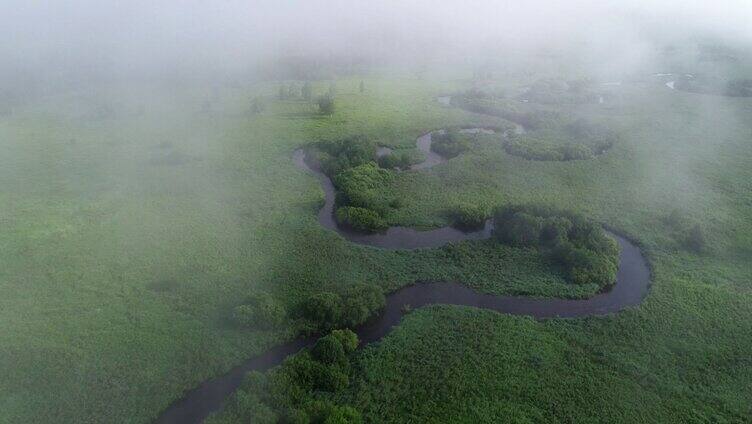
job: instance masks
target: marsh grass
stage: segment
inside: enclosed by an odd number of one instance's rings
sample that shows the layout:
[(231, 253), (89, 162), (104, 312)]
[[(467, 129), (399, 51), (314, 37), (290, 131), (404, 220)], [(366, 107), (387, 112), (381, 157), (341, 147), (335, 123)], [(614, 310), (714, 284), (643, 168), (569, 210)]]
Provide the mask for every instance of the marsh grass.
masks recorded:
[[(199, 86), (161, 87), (134, 85), (56, 96), (20, 107), (0, 119), (0, 222), (0, 375), (0, 422), (148, 422), (185, 391), (300, 331), (296, 322), (275, 330), (248, 330), (227, 324), (228, 313), (249, 291), (263, 290), (288, 307), (317, 292), (337, 290), (356, 283), (377, 284), (387, 292), (418, 280), (456, 280), (491, 293), (570, 297), (591, 296), (598, 288), (570, 285), (534, 251), (472, 241), (430, 250), (388, 251), (351, 245), (319, 225), (316, 218), (323, 197), (317, 179), (293, 166), (291, 152), (310, 141), (366, 134), (378, 145), (409, 149), (421, 133), (451, 125), (490, 126), (508, 122), (440, 106), (434, 96), (464, 88), (458, 83), (437, 84), (405, 78), (366, 79), (367, 92), (358, 94), (359, 79), (337, 82), (337, 107), (331, 116), (310, 117), (310, 103), (273, 101), (275, 86), (227, 87), (219, 91), (209, 114), (197, 114), (208, 90)], [(347, 395), (369, 420), (388, 422), (401, 415), (420, 422), (437, 416), (463, 422), (501, 416), (582, 421), (601, 415), (603, 421), (741, 421), (750, 416), (752, 369), (750, 363), (752, 216), (750, 123), (743, 119), (752, 109), (749, 99), (701, 96), (638, 83), (624, 84), (610, 105), (579, 104), (570, 111), (583, 117), (602, 118), (629, 136), (602, 156), (590, 161), (534, 162), (512, 156), (491, 139), (437, 167), (422, 172), (399, 172), (382, 190), (402, 203), (384, 216), (389, 224), (428, 228), (450, 224), (446, 209), (464, 204), (544, 203), (575, 211), (628, 235), (642, 245), (653, 267), (654, 281), (649, 297), (641, 307), (608, 318), (538, 321), (461, 308), (437, 307), (413, 312), (386, 340), (362, 353), (359, 384)], [(682, 249), (664, 218), (679, 206), (691, 221), (703, 223), (707, 249), (701, 255)], [(166, 141), (178, 152), (204, 159), (175, 166), (151, 166), (152, 147)], [(114, 115), (105, 119), (81, 119), (105, 99), (118, 98)], [(249, 117), (248, 101), (262, 95), (268, 107)], [(154, 290), (158, 281), (181, 282), (168, 290)], [(313, 84), (314, 95), (325, 92), (326, 84)]]

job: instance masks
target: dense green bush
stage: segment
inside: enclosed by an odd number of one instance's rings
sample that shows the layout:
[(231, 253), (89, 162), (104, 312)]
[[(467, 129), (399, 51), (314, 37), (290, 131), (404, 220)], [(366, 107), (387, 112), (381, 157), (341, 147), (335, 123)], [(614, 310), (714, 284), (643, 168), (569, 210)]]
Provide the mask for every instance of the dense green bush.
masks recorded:
[(339, 339), (330, 335), (328, 335), (319, 339), (313, 347), (311, 353), (316, 360), (325, 364), (334, 364), (343, 365), (347, 361), (345, 349), (343, 345)]
[(392, 169), (396, 168), (401, 169), (406, 169), (415, 164), (422, 162), (425, 158), (422, 152), (414, 149), (411, 150), (395, 151), (378, 158), (378, 164), (383, 168), (388, 169)]
[(564, 116), (554, 111), (525, 108), (520, 109), (520, 105), (506, 100), (470, 92), (452, 98), (452, 102), (463, 108), (474, 112), (501, 117), (522, 125), (528, 131), (523, 134), (509, 134), (503, 148), (510, 154), (532, 160), (560, 161), (590, 159), (610, 149), (619, 139), (618, 134), (604, 126), (581, 119), (567, 122)]
[(606, 234), (603, 228), (579, 215), (569, 212), (542, 207), (531, 206), (499, 208), (494, 217), (496, 237), (504, 243), (519, 246), (539, 248), (551, 260), (563, 269), (569, 281), (578, 284), (596, 284), (600, 286), (610, 285), (615, 282), (618, 264), (619, 251), (618, 244)]
[(302, 316), (316, 324), (317, 328), (334, 328), (340, 325), (342, 318), (344, 305), (341, 296), (335, 293), (329, 292), (321, 292), (311, 296), (302, 303), (301, 308)]
[(618, 262), (611, 257), (583, 247), (577, 247), (572, 243), (568, 241), (563, 241), (556, 244), (551, 253), (551, 256), (565, 271), (569, 280), (577, 284), (582, 284), (595, 283), (601, 285), (614, 283), (617, 270)]
[(238, 306), (233, 309), (233, 317), (236, 322), (243, 327), (265, 329), (275, 328), (283, 322), (286, 316), (286, 309), (271, 296), (265, 293), (259, 293), (250, 296), (243, 304)]
[(343, 171), (375, 160), (377, 148), (376, 144), (365, 137), (361, 136), (353, 136), (347, 138), (329, 141), (321, 141), (313, 144), (317, 151), (317, 160), (319, 161), (322, 171), (329, 176), (333, 177)]
[[(337, 339), (344, 349), (345, 353), (350, 353), (355, 351), (359, 345), (359, 341), (357, 335), (352, 331), (348, 329), (339, 329), (331, 331), (328, 337), (332, 337)], [(381, 304), (377, 309), (381, 308), (385, 305)]]
[(580, 120), (576, 120), (565, 125), (561, 125), (538, 130), (519, 135), (511, 135), (504, 144), (505, 150), (510, 154), (532, 160), (555, 161), (582, 160), (591, 158), (606, 151), (614, 145), (618, 138), (617, 134), (603, 126)]
[(543, 218), (521, 211), (516, 211), (509, 216), (497, 214), (495, 222), (497, 237), (505, 243), (517, 246), (538, 246), (540, 243), (541, 233), (543, 226)]
[(385, 297), (381, 289), (377, 286), (364, 284), (357, 284), (347, 288), (340, 293), (324, 292), (311, 296), (302, 303), (300, 309), (303, 317), (310, 321), (318, 330), (330, 330), (336, 328), (352, 327), (362, 324), (381, 310), (385, 305)]
[[(383, 217), (390, 210), (399, 206), (398, 201), (392, 196), (386, 194), (385, 188), (394, 178), (392, 173), (378, 166), (375, 162), (377, 148), (376, 144), (363, 137), (357, 136), (334, 141), (322, 141), (315, 144), (314, 156), (322, 171), (331, 178), (337, 190), (336, 200), (338, 207), (335, 217), (339, 223), (358, 231), (373, 232), (385, 229), (387, 225)], [(408, 163), (414, 160), (411, 154), (400, 155), (400, 161)]]
[(466, 204), (461, 204), (454, 209), (451, 213), (451, 219), (454, 226), (461, 229), (470, 230), (482, 228), (489, 216), (490, 212), (488, 208), (482, 205)]
[(330, 115), (334, 113), (335, 103), (334, 96), (330, 94), (318, 96), (317, 103), (319, 110), (319, 112), (326, 115)]
[(463, 134), (456, 128), (450, 128), (444, 131), (439, 131), (432, 133), (431, 138), (432, 136), (431, 150), (446, 158), (452, 158), (469, 150), (471, 146), (471, 142), (472, 136), (468, 134)]
[(374, 162), (370, 162), (345, 170), (335, 176), (333, 182), (338, 191), (337, 204), (345, 206), (351, 206), (368, 209), (376, 212), (382, 216), (392, 208), (393, 196), (385, 194), (384, 189), (392, 182), (394, 175), (390, 172), (381, 168)]
[(344, 303), (342, 322), (343, 326), (354, 327), (365, 322), (385, 307), (386, 299), (381, 288), (377, 286), (369, 284), (355, 284), (344, 290), (342, 297)]
[(345, 206), (337, 209), (336, 214), (337, 223), (360, 232), (376, 232), (381, 231), (387, 228), (387, 224), (381, 217), (379, 214), (369, 209), (359, 207)]
[(314, 346), (289, 357), (279, 366), (265, 373), (251, 371), (245, 377), (238, 390), (231, 398), (221, 412), (210, 417), (207, 422), (212, 424), (248, 422), (253, 423), (359, 423), (363, 421), (358, 411), (347, 405), (338, 405), (332, 401), (333, 396), (348, 387), (352, 368), (350, 356), (358, 346), (358, 337), (351, 330), (336, 330), (316, 341)]
[(471, 94), (469, 98), (467, 93), (461, 95), (452, 97), (452, 103), (466, 110), (473, 112), (500, 117), (519, 124), (529, 130), (534, 130), (558, 126), (561, 120), (561, 116), (557, 112), (544, 110), (520, 110), (519, 105), (509, 100), (494, 98), (491, 96), (479, 97), (475, 97)]

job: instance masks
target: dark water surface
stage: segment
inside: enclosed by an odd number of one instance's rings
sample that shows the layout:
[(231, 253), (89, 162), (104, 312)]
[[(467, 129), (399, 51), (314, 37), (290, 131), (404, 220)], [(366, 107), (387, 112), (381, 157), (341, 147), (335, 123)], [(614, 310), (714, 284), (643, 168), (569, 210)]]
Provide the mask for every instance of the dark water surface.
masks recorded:
[[(462, 305), (488, 309), (508, 314), (531, 316), (537, 318), (570, 318), (609, 314), (641, 303), (648, 291), (650, 283), (650, 272), (646, 261), (638, 248), (623, 237), (611, 233), (621, 247), (617, 280), (610, 290), (582, 300), (486, 295), (455, 282), (429, 282), (410, 285), (389, 294), (386, 299), (386, 306), (379, 316), (354, 330), (363, 344), (380, 340), (401, 320), (407, 306), (413, 309), (432, 304)], [(325, 194), (325, 203), (318, 216), (320, 224), (354, 243), (389, 249), (408, 249), (438, 247), (451, 242), (490, 238), (494, 224), (489, 219), (482, 230), (467, 233), (450, 227), (421, 231), (405, 227), (391, 227), (386, 232), (377, 234), (360, 234), (337, 227), (333, 214), (335, 193), (332, 181), (313, 164), (309, 163), (303, 150), (296, 150), (293, 159), (297, 166), (312, 173), (319, 179)], [(176, 424), (201, 423), (211, 413), (219, 409), (223, 401), (238, 388), (245, 374), (252, 370), (263, 371), (281, 363), (286, 357), (315, 342), (315, 337), (296, 340), (277, 346), (239, 365), (223, 376), (203, 382), (165, 410), (155, 422), (161, 424), (172, 423)], [(426, 161), (416, 165), (411, 169), (424, 169), (447, 161), (430, 150), (431, 132), (418, 138), (417, 147), (426, 154)], [(472, 132), (489, 131), (482, 129), (468, 129)]]

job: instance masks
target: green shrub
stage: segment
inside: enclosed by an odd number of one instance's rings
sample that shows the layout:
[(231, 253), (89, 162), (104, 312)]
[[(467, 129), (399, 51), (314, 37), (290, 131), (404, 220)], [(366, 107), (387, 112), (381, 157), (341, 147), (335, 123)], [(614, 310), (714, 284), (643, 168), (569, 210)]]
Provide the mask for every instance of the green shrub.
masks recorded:
[(239, 389), (247, 392), (260, 393), (258, 394), (265, 393), (268, 389), (268, 382), (267, 375), (256, 370), (252, 370), (245, 375)]
[(338, 330), (333, 330), (330, 334), (330, 336), (336, 338), (343, 347), (345, 353), (349, 353), (354, 352), (357, 348), (359, 344), (358, 336), (352, 331), (348, 329), (342, 329)]
[(503, 216), (501, 220), (496, 220), (496, 232), (499, 239), (508, 244), (519, 246), (538, 246), (540, 241), (543, 224), (542, 218), (521, 211), (517, 211), (508, 216)]
[(604, 286), (614, 284), (618, 268), (619, 248), (615, 240), (608, 236), (601, 226), (574, 213), (536, 206), (514, 206), (500, 209), (495, 213), (494, 221), (497, 238), (504, 243), (520, 246), (536, 247), (555, 264), (561, 267), (570, 282), (577, 284), (593, 284)]
[(224, 420), (219, 420), (219, 422), (226, 422), (230, 423), (243, 422), (250, 422), (262, 424), (276, 424), (279, 418), (277, 413), (272, 408), (261, 401), (256, 393), (251, 393), (241, 390), (235, 393), (226, 407), (227, 415)]
[(377, 232), (387, 228), (387, 224), (379, 215), (379, 214), (369, 209), (357, 207), (347, 206), (336, 209), (336, 218), (338, 223), (345, 226), (361, 232)]
[(329, 414), (323, 422), (323, 424), (360, 424), (363, 422), (360, 412), (349, 406), (334, 406), (331, 410)]
[(487, 207), (481, 205), (465, 204), (461, 204), (454, 209), (451, 214), (451, 218), (454, 226), (463, 229), (469, 230), (482, 228), (484, 225), (489, 215), (489, 211)]
[(376, 158), (377, 145), (365, 137), (361, 136), (353, 136), (343, 139), (317, 142), (314, 145), (319, 152), (318, 158), (323, 172), (329, 176), (333, 177), (343, 171), (372, 161)]
[(343, 171), (334, 177), (334, 184), (338, 190), (337, 202), (341, 205), (358, 207), (372, 210), (382, 216), (390, 210), (393, 196), (385, 194), (384, 188), (390, 184), (394, 177), (390, 171), (380, 168), (373, 161)]
[[(619, 140), (618, 134), (604, 126), (581, 119), (567, 122), (563, 116), (556, 112), (545, 110), (519, 110), (519, 106), (506, 100), (489, 97), (479, 97), (466, 94), (453, 97), (452, 101), (465, 109), (475, 112), (501, 117), (517, 123), (525, 127), (527, 131), (525, 134), (517, 135), (510, 134), (503, 145), (507, 153), (531, 160), (552, 161), (582, 160), (591, 158), (608, 150)], [(570, 91), (561, 91), (570, 95)], [(542, 88), (548, 83), (541, 83)], [(539, 88), (544, 91), (549, 89)]]
[(286, 424), (310, 424), (311, 420), (309, 416), (305, 411), (298, 409), (288, 409), (285, 414), (282, 422)]
[(377, 286), (364, 284), (356, 284), (345, 289), (341, 294), (337, 293), (325, 292), (313, 295), (302, 303), (301, 310), (303, 317), (309, 320), (319, 329), (328, 331), (332, 329), (357, 326), (365, 322), (380, 311), (385, 305), (385, 297), (381, 289)]
[(567, 242), (557, 245), (553, 256), (558, 264), (562, 266), (565, 270), (569, 280), (576, 284), (586, 284), (609, 285), (615, 282), (617, 271), (617, 264), (606, 255), (600, 254), (595, 251), (584, 248), (579, 248)]
[(307, 348), (285, 359), (282, 364), (265, 373), (254, 371), (247, 374), (240, 387), (221, 412), (210, 417), (208, 422), (213, 424), (246, 422), (257, 423), (296, 423), (300, 424), (329, 422), (336, 423), (359, 423), (362, 419), (357, 411), (346, 405), (337, 405), (329, 399), (348, 387), (352, 368), (350, 354), (357, 348), (358, 342), (357, 336), (351, 330), (336, 330), (318, 340), (312, 348)]
[(319, 110), (319, 112), (326, 115), (330, 115), (334, 113), (335, 105), (334, 96), (330, 94), (326, 95), (318, 96), (317, 103)]
[(331, 365), (332, 364), (342, 365), (346, 363), (347, 359), (344, 347), (338, 338), (328, 334), (327, 336), (320, 338), (312, 348), (311, 353), (314, 358), (320, 362)]
[(320, 328), (333, 328), (339, 325), (341, 321), (343, 304), (341, 297), (337, 294), (329, 292), (322, 292), (313, 295), (304, 301), (301, 308), (304, 317), (313, 322)]
[(268, 329), (277, 327), (285, 320), (286, 314), (286, 309), (271, 296), (265, 293), (258, 293), (249, 297), (244, 304), (238, 306), (233, 309), (233, 318), (240, 326), (251, 328)]
[(347, 288), (342, 296), (344, 305), (341, 326), (353, 327), (361, 324), (365, 322), (385, 307), (386, 299), (380, 287), (374, 285), (364, 284), (356, 284)]
[(363, 422), (360, 413), (351, 406), (343, 405), (338, 405), (329, 400), (323, 399), (316, 399), (306, 404), (305, 408), (311, 423), (322, 424), (360, 424)]
[(446, 158), (452, 158), (469, 150), (471, 146), (471, 136), (459, 132), (458, 128), (450, 128), (444, 131), (432, 133), (431, 138), (432, 136), (431, 150)]
[(543, 219), (540, 235), (540, 242), (548, 244), (556, 244), (568, 240), (568, 235), (574, 225), (572, 223), (568, 218), (559, 216), (554, 216)]
[(395, 151), (378, 158), (378, 163), (380, 167), (387, 169), (392, 169), (396, 168), (401, 169), (406, 169), (415, 164), (422, 162), (425, 158), (422, 152), (412, 149), (414, 150)]

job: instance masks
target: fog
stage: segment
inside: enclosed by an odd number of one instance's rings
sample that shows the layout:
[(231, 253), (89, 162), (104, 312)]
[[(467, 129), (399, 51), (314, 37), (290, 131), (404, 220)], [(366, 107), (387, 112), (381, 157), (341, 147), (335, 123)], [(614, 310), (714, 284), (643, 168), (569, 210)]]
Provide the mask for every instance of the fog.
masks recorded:
[(356, 55), (373, 63), (442, 63), (447, 61), (472, 62), (516, 51), (558, 51), (586, 61), (595, 57), (604, 65), (621, 68), (651, 60), (651, 48), (677, 41), (712, 39), (744, 45), (752, 41), (752, 3), (742, 0), (700, 1), (610, 1), (582, 0), (565, 2), (539, 1), (356, 2), (350, 1), (248, 1), (227, 0), (219, 2), (186, 1), (158, 2), (143, 1), (115, 2), (84, 0), (54, 2), (6, 0), (0, 8), (0, 23), (5, 35), (0, 43), (0, 66), (6, 86), (19, 78), (58, 83), (85, 79), (153, 75), (218, 75), (229, 72), (254, 72), (262, 62), (284, 55)]

